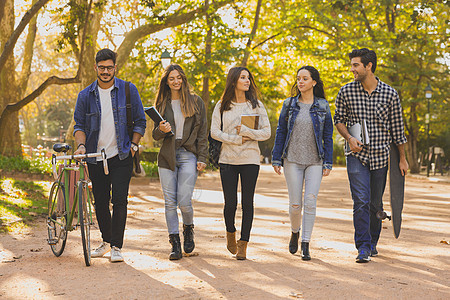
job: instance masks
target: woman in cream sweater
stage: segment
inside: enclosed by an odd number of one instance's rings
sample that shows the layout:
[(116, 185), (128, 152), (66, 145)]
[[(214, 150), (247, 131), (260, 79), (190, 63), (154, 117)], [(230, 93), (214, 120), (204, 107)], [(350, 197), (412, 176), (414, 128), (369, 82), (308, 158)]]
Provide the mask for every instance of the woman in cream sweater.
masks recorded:
[[(269, 120), (263, 104), (257, 99), (258, 91), (253, 76), (246, 67), (233, 67), (228, 74), (225, 89), (221, 100), (217, 103), (213, 112), (211, 126), (211, 137), (222, 142), (222, 147), (219, 160), (221, 181), (225, 200), (224, 213), (227, 235), (227, 249), (239, 260), (246, 260), (246, 252), (253, 220), (253, 201), (256, 183), (259, 172), (260, 158), (260, 150), (257, 142), (270, 139), (271, 132)], [(239, 176), (241, 180), (241, 191), (242, 221), (240, 238), (236, 243), (235, 215), (237, 207), (237, 188)], [(241, 115), (257, 115), (256, 129), (241, 124)]]

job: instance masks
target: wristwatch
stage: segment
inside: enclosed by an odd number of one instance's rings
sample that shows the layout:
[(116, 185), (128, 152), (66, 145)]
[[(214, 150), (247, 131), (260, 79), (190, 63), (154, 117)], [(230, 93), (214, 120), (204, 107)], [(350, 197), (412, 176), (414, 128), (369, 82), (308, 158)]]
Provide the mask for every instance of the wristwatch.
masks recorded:
[(139, 150), (139, 146), (136, 144), (132, 142), (131, 145), (131, 149), (135, 152), (137, 152)]

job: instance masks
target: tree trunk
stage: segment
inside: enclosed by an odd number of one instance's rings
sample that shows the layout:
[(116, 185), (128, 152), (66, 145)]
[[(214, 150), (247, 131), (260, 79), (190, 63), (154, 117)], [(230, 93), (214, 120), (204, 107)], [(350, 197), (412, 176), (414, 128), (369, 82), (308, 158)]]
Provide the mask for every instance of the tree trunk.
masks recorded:
[(262, 0), (258, 0), (255, 15), (253, 27), (248, 40), (247, 43), (244, 54), (244, 57), (242, 61), (241, 66), (246, 67), (247, 65), (248, 59), (250, 55), (251, 45), (252, 42), (255, 36), (258, 26), (260, 11)]
[[(94, 70), (96, 50), (96, 44), (91, 41), (97, 41), (98, 33), (100, 29), (100, 22), (102, 17), (104, 5), (100, 7), (102, 8), (93, 9), (88, 18), (87, 25), (85, 28), (86, 32), (80, 34), (81, 39), (79, 43), (83, 49), (79, 52), (82, 54), (79, 60), (80, 87), (80, 91), (88, 86), (97, 79), (96, 74)], [(73, 132), (75, 123), (73, 117), (66, 133), (66, 142), (70, 143), (74, 142)]]
[[(212, 24), (210, 14), (206, 14), (207, 34), (205, 40), (205, 72), (203, 78), (202, 100), (203, 100), (205, 104), (206, 112), (208, 112), (208, 108), (210, 101), (209, 86), (211, 62), (212, 39)], [(207, 11), (209, 7), (209, 1), (207, 0), (205, 6)]]
[[(16, 112), (8, 115), (0, 129), (0, 154), (7, 156), (22, 156), (18, 117), (18, 113)], [(17, 98), (17, 87), (15, 79), (15, 67), (14, 56), (10, 55), (6, 61), (4, 67), (0, 73), (0, 111), (1, 113), (8, 104), (14, 102)], [(6, 43), (14, 30), (14, 0), (4, 0), (3, 6), (3, 14), (0, 23), (0, 50), (3, 51)]]
[(417, 116), (416, 112), (417, 104), (412, 102), (410, 109), (409, 122), (409, 128), (407, 136), (408, 140), (406, 149), (408, 156), (408, 161), (410, 168), (410, 173), (420, 173), (420, 166), (418, 161), (417, 140), (419, 133), (417, 122)]

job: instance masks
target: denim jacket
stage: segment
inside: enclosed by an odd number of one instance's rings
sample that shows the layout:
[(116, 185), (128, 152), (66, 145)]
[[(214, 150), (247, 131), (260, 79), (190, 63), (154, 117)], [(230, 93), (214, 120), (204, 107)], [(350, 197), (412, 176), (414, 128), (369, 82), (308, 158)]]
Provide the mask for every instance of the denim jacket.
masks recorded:
[[(79, 93), (74, 112), (74, 132), (81, 131), (85, 133), (86, 137), (85, 146), (86, 144), (86, 153), (93, 153), (97, 152), (97, 147), (101, 121), (101, 108), (97, 80)], [(128, 134), (127, 125), (125, 88), (125, 81), (115, 78), (114, 81), (114, 87), (111, 92), (112, 107), (117, 143), (119, 159), (122, 160), (129, 156), (131, 145), (131, 139)], [(146, 126), (146, 120), (141, 100), (137, 89), (135, 85), (130, 82), (130, 98), (132, 109), (132, 117), (134, 126), (132, 131), (144, 135)], [(86, 158), (87, 163), (96, 163), (96, 158)]]
[[(310, 109), (310, 115), (313, 123), (315, 138), (319, 156), (323, 161), (323, 169), (332, 169), (333, 149), (333, 126), (331, 114), (328, 102), (324, 99), (315, 96), (314, 101)], [(272, 155), (272, 165), (277, 166), (283, 166), (283, 160), (287, 155), (287, 150), (296, 118), (300, 110), (298, 103), (298, 96), (288, 98), (284, 101), (280, 115), (278, 125), (276, 131), (276, 135)]]

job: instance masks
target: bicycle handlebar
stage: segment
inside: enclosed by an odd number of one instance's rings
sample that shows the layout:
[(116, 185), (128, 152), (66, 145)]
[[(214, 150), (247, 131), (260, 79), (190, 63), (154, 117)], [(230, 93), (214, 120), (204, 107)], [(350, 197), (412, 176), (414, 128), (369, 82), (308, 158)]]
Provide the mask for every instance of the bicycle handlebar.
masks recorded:
[(106, 154), (104, 149), (102, 149), (101, 152), (96, 153), (92, 153), (73, 155), (66, 155), (56, 156), (54, 153), (52, 156), (52, 165), (53, 173), (56, 179), (56, 161), (59, 160), (65, 160), (80, 159), (98, 157), (102, 157), (105, 175), (109, 175), (109, 171), (107, 163), (107, 159)]

